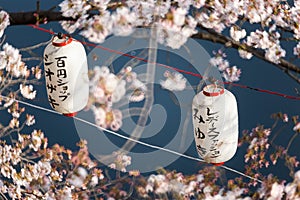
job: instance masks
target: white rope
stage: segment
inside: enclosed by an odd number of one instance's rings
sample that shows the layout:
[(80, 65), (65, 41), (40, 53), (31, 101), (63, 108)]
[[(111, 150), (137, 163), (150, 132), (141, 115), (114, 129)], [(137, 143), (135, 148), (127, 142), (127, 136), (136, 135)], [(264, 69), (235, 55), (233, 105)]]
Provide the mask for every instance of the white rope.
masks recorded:
[[(72, 117), (75, 119), (84, 123), (102, 130), (118, 137), (121, 138), (131, 141), (144, 146), (152, 148), (157, 150), (161, 150), (182, 157), (192, 160), (200, 162), (207, 163), (202, 159), (194, 157), (168, 149), (158, 146), (147, 143), (128, 137), (113, 131), (100, 127), (95, 124), (85, 120), (77, 117)], [(37, 109), (56, 114), (61, 115), (63, 115), (60, 113), (49, 109), (19, 100), (14, 99), (14, 101)], [(245, 174), (237, 170), (231, 168), (224, 165), (223, 165), (219, 167), (223, 168), (227, 170), (243, 176), (247, 178), (251, 179), (260, 183), (264, 183), (262, 181), (258, 179)], [(0, 97), (7, 99), (11, 99), (11, 98), (4, 96), (0, 95)]]

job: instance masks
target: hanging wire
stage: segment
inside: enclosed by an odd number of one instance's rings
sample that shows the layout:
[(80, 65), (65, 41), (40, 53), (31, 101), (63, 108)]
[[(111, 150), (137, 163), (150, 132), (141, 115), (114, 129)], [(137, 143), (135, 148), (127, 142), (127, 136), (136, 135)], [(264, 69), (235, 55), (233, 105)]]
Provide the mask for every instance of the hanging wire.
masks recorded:
[[(225, 81), (225, 82), (222, 83), (224, 84), (245, 89), (248, 89), (263, 93), (269, 94), (270, 95), (274, 95), (289, 99), (298, 100), (300, 100), (300, 96), (294, 96), (281, 93), (269, 90), (268, 90), (257, 88), (252, 87), (244, 85)], [(145, 62), (149, 62), (147, 59), (139, 57), (125, 53), (115, 50), (96, 44), (81, 41), (82, 44), (88, 46), (101, 49), (109, 52), (114, 53), (141, 61)], [(154, 62), (155, 65), (169, 69), (182, 73), (196, 77), (202, 78), (204, 77), (200, 74), (177, 68), (160, 63)], [(56, 33), (52, 31), (32, 24), (33, 25), (26, 25), (35, 29), (48, 33), (52, 35), (56, 34)]]
[[(204, 163), (208, 163), (204, 160), (196, 157), (191, 156), (172, 150), (162, 147), (144, 142), (128, 137), (116, 132), (110, 130), (99, 126), (93, 123), (83, 119), (76, 117), (72, 117), (76, 120), (91, 126), (94, 127), (123, 139), (125, 139), (150, 148), (167, 152), (187, 159)], [(63, 116), (62, 114), (56, 111), (49, 109), (36, 105), (30, 103), (15, 99), (13, 99), (15, 101), (19, 103), (36, 109), (41, 110)], [(224, 165), (220, 166), (218, 166), (232, 172), (240, 175), (263, 184), (263, 181), (259, 179), (252, 177), (237, 170), (231, 168)], [(12, 99), (10, 98), (6, 96), (0, 95), (1, 98), (8, 99)]]

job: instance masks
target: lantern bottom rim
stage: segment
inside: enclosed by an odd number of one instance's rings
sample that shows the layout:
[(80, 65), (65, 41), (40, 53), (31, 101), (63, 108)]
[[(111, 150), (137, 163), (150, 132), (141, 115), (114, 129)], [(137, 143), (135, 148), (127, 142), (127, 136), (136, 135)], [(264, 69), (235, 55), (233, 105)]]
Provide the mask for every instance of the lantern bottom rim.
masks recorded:
[(216, 166), (220, 166), (224, 165), (224, 162), (219, 162), (221, 163), (210, 163)]
[(73, 117), (77, 115), (77, 112), (73, 112), (75, 113), (63, 113), (63, 115), (69, 117)]

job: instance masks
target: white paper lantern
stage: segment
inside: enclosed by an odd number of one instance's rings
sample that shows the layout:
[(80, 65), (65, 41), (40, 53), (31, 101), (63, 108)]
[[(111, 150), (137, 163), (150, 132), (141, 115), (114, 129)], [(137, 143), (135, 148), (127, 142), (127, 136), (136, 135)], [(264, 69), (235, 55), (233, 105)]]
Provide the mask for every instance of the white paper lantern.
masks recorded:
[(67, 116), (73, 116), (87, 105), (89, 94), (89, 87), (88, 70), (86, 53), (82, 44), (69, 36), (60, 34), (53, 37), (52, 42), (47, 45), (44, 52), (44, 68), (48, 98), (49, 102), (53, 109)]
[(197, 151), (200, 157), (204, 159), (207, 162), (217, 165), (221, 165), (233, 157), (237, 149), (238, 141), (238, 113), (236, 100), (233, 94), (229, 91), (221, 87), (214, 85), (208, 85), (194, 97), (192, 106), (193, 118), (194, 134)]

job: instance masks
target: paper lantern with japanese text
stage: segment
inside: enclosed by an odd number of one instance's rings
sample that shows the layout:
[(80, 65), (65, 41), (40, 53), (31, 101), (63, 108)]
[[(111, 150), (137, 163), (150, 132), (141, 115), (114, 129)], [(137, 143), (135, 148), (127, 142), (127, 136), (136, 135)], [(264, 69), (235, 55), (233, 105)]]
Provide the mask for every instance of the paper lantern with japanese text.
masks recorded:
[(194, 97), (192, 106), (193, 118), (194, 134), (197, 151), (200, 157), (204, 159), (207, 162), (217, 165), (221, 165), (233, 157), (237, 149), (238, 141), (238, 112), (236, 99), (232, 93), (222, 87), (214, 85), (208, 85)]
[(50, 104), (53, 109), (67, 116), (73, 116), (85, 107), (88, 101), (89, 93), (89, 87), (88, 70), (86, 53), (82, 44), (78, 41), (69, 36), (60, 34), (54, 36), (51, 42), (47, 46), (44, 51), (44, 69), (48, 99)]

